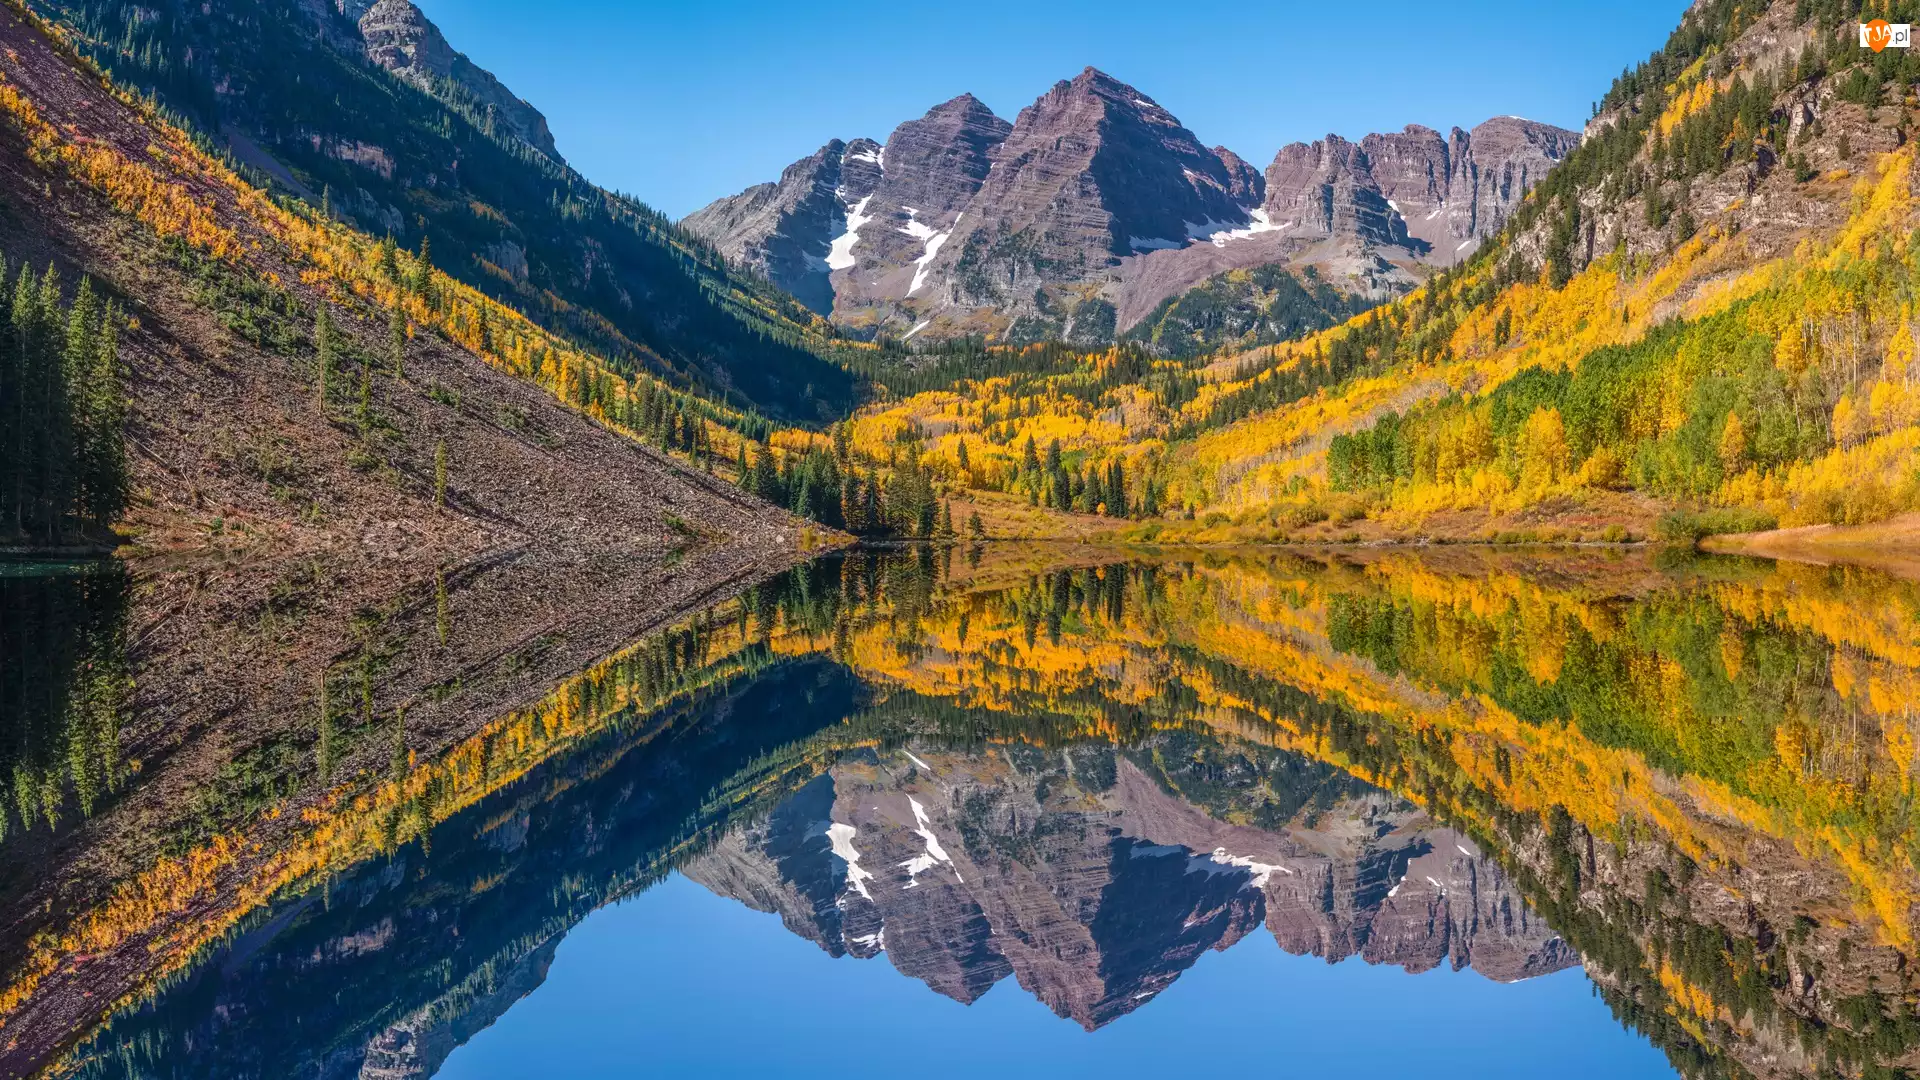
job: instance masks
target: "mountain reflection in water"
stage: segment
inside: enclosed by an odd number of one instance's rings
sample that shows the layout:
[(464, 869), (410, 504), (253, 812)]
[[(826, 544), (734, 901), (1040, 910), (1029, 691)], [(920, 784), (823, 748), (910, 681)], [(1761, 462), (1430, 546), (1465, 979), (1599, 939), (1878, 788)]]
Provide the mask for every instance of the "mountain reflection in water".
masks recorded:
[[(139, 943), (145, 966), (119, 1013), (54, 1062), (56, 1073), (108, 1076), (426, 1076), (545, 981), (566, 932), (606, 902), (642, 892), (673, 872), (778, 920), (830, 956), (870, 957), (961, 1003), (1006, 982), (1089, 1031), (1153, 1009), (1195, 962), (1258, 931), (1288, 953), (1510, 982), (1581, 965), (1610, 1009), (1687, 1076), (1887, 1075), (1920, 1062), (1912, 983), (1915, 709), (1920, 700), (1920, 595), (1912, 585), (1856, 571), (1623, 553), (1451, 550), (1108, 555), (996, 549), (838, 555), (795, 570), (658, 635), (616, 651), (430, 757), (407, 755), (281, 824), (261, 857), (173, 905), (125, 883), (67, 919), (101, 942), (88, 956), (60, 955), (55, 934), (5, 943), (12, 1009), (33, 1009), (88, 963)], [(219, 824), (215, 844), (250, 835), (243, 812)], [(112, 803), (76, 835), (111, 825)]]

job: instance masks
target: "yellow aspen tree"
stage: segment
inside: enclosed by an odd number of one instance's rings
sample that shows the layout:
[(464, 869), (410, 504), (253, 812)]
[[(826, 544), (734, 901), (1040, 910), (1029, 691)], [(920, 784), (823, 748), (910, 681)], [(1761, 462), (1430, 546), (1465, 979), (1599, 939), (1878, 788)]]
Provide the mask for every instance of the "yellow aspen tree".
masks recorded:
[(1718, 450), (1723, 470), (1727, 476), (1737, 475), (1746, 463), (1748, 451), (1748, 437), (1744, 425), (1737, 412), (1730, 412), (1721, 435)]
[(1562, 418), (1557, 408), (1538, 407), (1523, 425), (1520, 451), (1522, 487), (1530, 491), (1538, 491), (1561, 479), (1567, 473), (1569, 452)]
[(1869, 415), (1857, 406), (1852, 395), (1848, 394), (1842, 397), (1833, 410), (1831, 424), (1832, 436), (1836, 445), (1844, 447), (1857, 443), (1867, 435), (1870, 421)]

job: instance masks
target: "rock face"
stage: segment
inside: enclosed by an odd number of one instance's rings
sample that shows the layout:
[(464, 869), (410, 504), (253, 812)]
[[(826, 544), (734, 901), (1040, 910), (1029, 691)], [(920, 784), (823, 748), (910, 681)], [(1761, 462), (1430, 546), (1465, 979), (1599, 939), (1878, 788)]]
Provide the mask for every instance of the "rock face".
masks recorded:
[(1449, 142), (1451, 178), (1448, 199), (1451, 235), (1481, 239), (1497, 231), (1518, 201), (1579, 143), (1579, 134), (1517, 117), (1508, 116), (1491, 119), (1465, 134), (1455, 128)]
[(850, 245), (842, 236), (857, 236), (861, 223), (858, 212), (880, 181), (880, 147), (868, 139), (845, 143), (836, 139), (786, 169), (777, 183), (758, 185), (736, 196), (715, 203), (688, 217), (684, 224), (695, 233), (710, 238), (725, 257), (758, 270), (814, 310), (824, 313), (832, 308), (833, 295), (828, 276), (836, 245)]
[(1030, 752), (1025, 761), (918, 750), (846, 757), (760, 824), (734, 833), (682, 868), (690, 878), (761, 911), (778, 913), (787, 927), (834, 955), (885, 956), (897, 970), (958, 1001), (971, 1002), (1008, 976), (1058, 1014), (1093, 1030), (1140, 1007), (1171, 984), (1207, 950), (1230, 947), (1264, 921), (1283, 949), (1335, 961), (1353, 955), (1419, 972), (1447, 962), (1506, 982), (1571, 966), (1579, 959), (1525, 904), (1502, 872), (1464, 839), (1408, 805), (1378, 792), (1349, 793), (1324, 812), (1273, 830), (1229, 824), (1176, 797), (1133, 762), (1105, 751)]
[(339, 0), (341, 13), (358, 23), (368, 59), (429, 93), (441, 93), (435, 83), (449, 80), (479, 103), (489, 120), (554, 160), (561, 160), (543, 113), (514, 94), (493, 75), (453, 49), (437, 27), (409, 0)]
[(977, 196), (978, 214), (956, 245), (961, 259), (989, 280), (961, 289), (995, 296), (1000, 276), (1015, 290), (1028, 281), (1040, 282), (1044, 266), (1103, 267), (1112, 259), (1138, 251), (1183, 245), (1198, 223), (1242, 221), (1246, 212), (1231, 195), (1237, 179), (1217, 153), (1203, 147), (1173, 116), (1130, 87), (1090, 67), (1070, 82), (1062, 81), (1021, 113), (999, 154), (994, 172)]
[(1431, 128), (1411, 124), (1398, 133), (1366, 135), (1357, 145), (1333, 135), (1311, 144), (1295, 143), (1282, 148), (1267, 172), (1267, 216), (1298, 232), (1406, 247), (1439, 264), (1454, 262), (1497, 230), (1527, 191), (1579, 143), (1576, 133), (1515, 117), (1498, 117), (1467, 132), (1456, 127), (1446, 139)]
[(714, 243), (726, 256), (758, 270), (816, 310), (849, 319), (866, 304), (912, 296), (929, 250), (937, 253), (990, 172), (993, 152), (1012, 128), (972, 95), (961, 95), (896, 128), (884, 148), (870, 140), (835, 141), (785, 170), (779, 183), (760, 185), (696, 211), (681, 224)]
[(1406, 228), (1369, 175), (1368, 158), (1360, 146), (1333, 135), (1311, 144), (1294, 143), (1282, 148), (1266, 172), (1266, 199), (1262, 209), (1278, 229), (1304, 237), (1349, 239), (1372, 244), (1405, 244)]
[[(872, 165), (881, 175), (873, 186), (835, 176), (826, 150), (790, 167), (782, 180), (712, 204), (682, 222), (728, 254), (758, 268), (849, 330), (932, 336), (986, 332), (1017, 341), (1054, 337), (1090, 345), (1115, 340), (1170, 299), (1232, 271), (1274, 264), (1315, 271), (1344, 294), (1377, 301), (1413, 285), (1426, 265), (1449, 265), (1497, 230), (1526, 191), (1578, 143), (1578, 133), (1506, 116), (1448, 136), (1418, 125), (1352, 142), (1337, 137), (1284, 147), (1264, 173), (1225, 147), (1208, 148), (1146, 94), (1093, 68), (1058, 83), (1008, 124), (967, 94), (897, 127)], [(806, 203), (805, 215), (783, 209)]]
[(889, 137), (880, 159), (883, 174), (871, 200), (856, 214), (850, 204), (846, 237), (831, 269), (835, 313), (845, 323), (886, 316), (891, 302), (924, 294), (928, 264), (943, 249), (992, 170), (994, 153), (1012, 128), (972, 95), (963, 95), (935, 107), (922, 118), (901, 124)]

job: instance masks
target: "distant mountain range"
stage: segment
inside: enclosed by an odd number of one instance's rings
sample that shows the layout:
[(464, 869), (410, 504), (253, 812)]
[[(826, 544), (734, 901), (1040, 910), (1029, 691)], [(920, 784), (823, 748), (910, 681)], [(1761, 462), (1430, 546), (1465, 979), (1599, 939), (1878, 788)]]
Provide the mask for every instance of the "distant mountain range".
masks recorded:
[(1206, 148), (1174, 116), (1138, 90), (1090, 67), (1070, 81), (1060, 81), (1009, 124), (972, 95), (961, 95), (896, 128), (886, 141), (836, 139), (785, 169), (780, 179), (712, 203), (680, 223), (850, 331), (906, 337), (988, 333), (1016, 340), (1063, 339), (1084, 344), (1105, 343), (1168, 315), (1168, 302), (1234, 271), (1280, 263), (1349, 295), (1377, 301), (1412, 287), (1426, 267), (1451, 265), (1498, 229), (1524, 194), (1579, 142), (1579, 133), (1516, 117), (1499, 117), (1448, 135), (1417, 125), (1351, 142), (1337, 136), (1283, 147), (1263, 173), (1225, 147)]

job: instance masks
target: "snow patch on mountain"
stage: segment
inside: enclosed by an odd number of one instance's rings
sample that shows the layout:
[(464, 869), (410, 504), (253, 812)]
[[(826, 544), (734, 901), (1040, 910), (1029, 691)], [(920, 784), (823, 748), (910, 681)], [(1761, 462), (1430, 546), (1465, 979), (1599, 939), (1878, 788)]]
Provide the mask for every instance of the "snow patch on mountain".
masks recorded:
[(925, 249), (923, 254), (913, 262), (916, 268), (907, 296), (911, 296), (923, 286), (928, 275), (930, 265), (965, 213), (956, 216), (954, 223), (944, 232), (935, 233), (930, 229), (914, 220), (910, 224), (926, 230), (928, 235), (923, 236), (918, 231), (910, 234), (925, 240)]
[(917, 220), (918, 209), (912, 207), (902, 207), (909, 215), (908, 223), (897, 230), (924, 242), (937, 234), (937, 230)]
[(857, 264), (852, 250), (858, 239), (858, 230), (872, 219), (863, 213), (872, 197), (870, 193), (848, 209), (845, 232), (832, 238), (826, 262), (830, 270), (850, 269)]
[(1222, 227), (1222, 223), (1209, 222), (1196, 226), (1190, 226), (1190, 238), (1204, 239), (1218, 247), (1223, 247), (1231, 240), (1249, 239), (1257, 234), (1276, 231), (1286, 228), (1287, 224), (1277, 225), (1271, 222), (1265, 209), (1255, 208), (1249, 212), (1249, 222), (1243, 226), (1236, 227), (1229, 225)]

